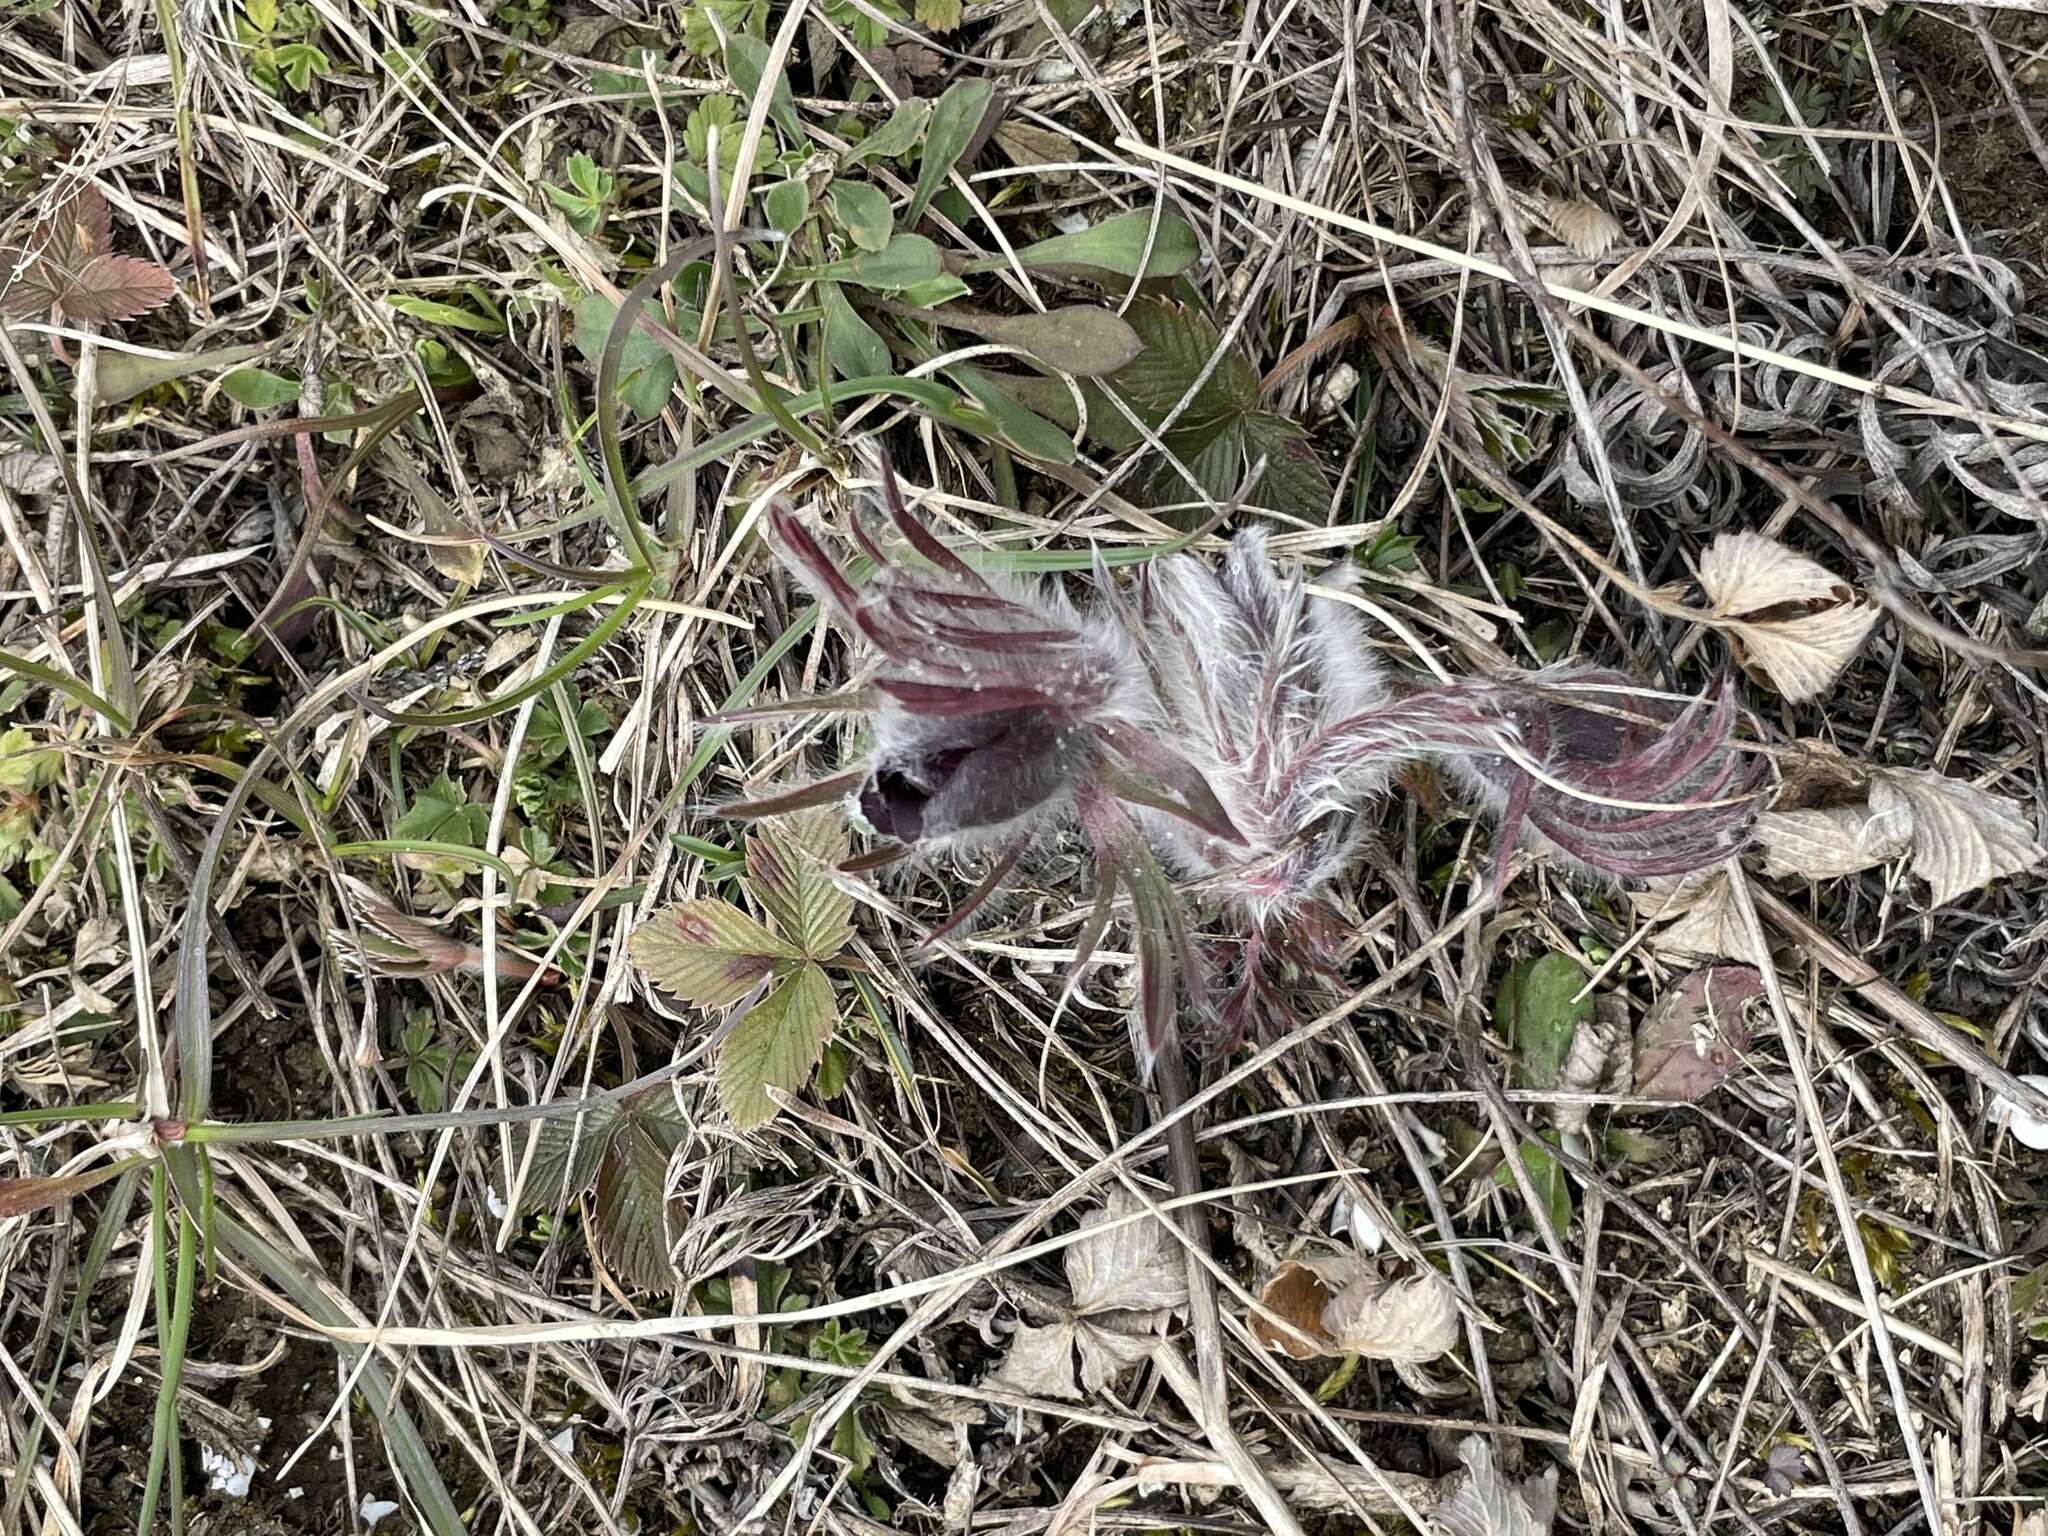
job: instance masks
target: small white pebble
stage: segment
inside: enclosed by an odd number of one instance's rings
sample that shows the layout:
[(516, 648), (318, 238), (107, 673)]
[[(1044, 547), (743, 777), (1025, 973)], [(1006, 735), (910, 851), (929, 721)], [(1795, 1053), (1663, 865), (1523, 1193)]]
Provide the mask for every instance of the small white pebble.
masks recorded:
[(234, 1499), (244, 1498), (248, 1494), (256, 1467), (254, 1458), (232, 1453), (224, 1453), (202, 1443), (200, 1447), (202, 1469), (207, 1475), (209, 1488)]
[(360, 1509), (360, 1514), (366, 1526), (373, 1529), (381, 1521), (391, 1515), (397, 1513), (400, 1507), (396, 1501), (376, 1499), (365, 1496)]
[(574, 1424), (565, 1427), (551, 1439), (550, 1444), (564, 1456), (574, 1458)]
[(508, 1208), (494, 1187), (486, 1186), (486, 1201), (488, 1210), (494, 1219), (501, 1219), (507, 1214)]
[(294, 1486), (287, 1489), (286, 1494), (287, 1501), (295, 1501), (304, 1497), (305, 1490), (299, 1486)]
[(1386, 1236), (1369, 1209), (1361, 1202), (1355, 1202), (1348, 1193), (1341, 1193), (1331, 1210), (1330, 1229), (1335, 1236), (1348, 1233), (1358, 1252), (1365, 1255), (1378, 1254), (1384, 1243)]
[[(2011, 1135), (2024, 1146), (2037, 1151), (2048, 1151), (2048, 1121), (2037, 1118), (2029, 1111), (2001, 1097), (1995, 1101), (1993, 1109), (1994, 1117), (2005, 1120)], [(2030, 1074), (2022, 1076), (2021, 1081), (2032, 1087), (2048, 1092), (2048, 1075)]]

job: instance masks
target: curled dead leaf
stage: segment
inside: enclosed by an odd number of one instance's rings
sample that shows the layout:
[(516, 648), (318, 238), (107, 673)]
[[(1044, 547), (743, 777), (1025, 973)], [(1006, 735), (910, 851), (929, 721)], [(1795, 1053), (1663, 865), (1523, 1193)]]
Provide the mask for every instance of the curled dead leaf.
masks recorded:
[(1459, 1315), (1454, 1293), (1435, 1272), (1399, 1261), (1380, 1261), (1347, 1255), (1282, 1264), (1261, 1290), (1260, 1304), (1295, 1330), (1294, 1334), (1255, 1311), (1249, 1327), (1262, 1344), (1298, 1360), (1354, 1354), (1365, 1358), (1412, 1364), (1435, 1360), (1455, 1347), (1459, 1333)]
[(1745, 531), (1718, 535), (1699, 558), (1699, 581), (1709, 600), (1708, 620), (1727, 631), (1739, 660), (1751, 677), (1796, 703), (1820, 694), (1854, 655), (1878, 617), (1879, 609), (1822, 565), (1761, 534)]
[(1664, 924), (1651, 934), (1648, 945), (1656, 953), (1725, 958), (1752, 964), (1764, 963), (1768, 957), (1760, 954), (1736, 906), (1729, 875), (1725, 868), (1715, 867), (1680, 876), (1660, 876), (1647, 879), (1644, 889), (1628, 893), (1636, 913), (1647, 921)]
[(2039, 843), (2034, 822), (2020, 803), (1983, 791), (1964, 781), (1925, 770), (1891, 769), (1878, 773), (1871, 786), (1869, 807), (1880, 816), (1898, 816), (1910, 822), (1912, 873), (1928, 881), (1936, 907), (2000, 878), (2032, 867), (2048, 853)]
[(1830, 878), (1869, 869), (1905, 853), (1912, 840), (1911, 814), (1903, 804), (1880, 812), (1868, 804), (1818, 809), (1767, 812), (1759, 817), (1753, 834), (1763, 853), (1765, 874), (1772, 877)]

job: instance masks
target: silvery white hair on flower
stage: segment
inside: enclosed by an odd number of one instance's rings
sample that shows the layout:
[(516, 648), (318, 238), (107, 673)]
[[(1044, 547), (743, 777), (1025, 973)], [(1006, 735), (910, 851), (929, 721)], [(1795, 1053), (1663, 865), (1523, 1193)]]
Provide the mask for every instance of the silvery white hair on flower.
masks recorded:
[(1681, 873), (1728, 856), (1748, 812), (1757, 774), (1732, 744), (1732, 692), (1676, 709), (1615, 674), (1578, 669), (1420, 685), (1391, 676), (1348, 607), (1312, 599), (1299, 572), (1281, 577), (1258, 530), (1241, 533), (1215, 568), (1188, 554), (1165, 558), (1138, 578), (1134, 605), (1098, 565), (1093, 607), (1079, 609), (1057, 585), (1009, 582), (977, 571), (911, 516), (885, 464), (881, 529), (854, 518), (850, 534), (872, 570), (856, 585), (789, 508), (770, 510), (776, 549), (880, 660), (866, 687), (815, 705), (865, 711), (873, 749), (857, 770), (727, 811), (753, 817), (844, 799), (856, 821), (906, 854), (980, 845), (993, 852), (992, 870), (953, 921), (993, 891), (1033, 836), (1062, 821), (1082, 828), (1098, 865), (1096, 906), (1077, 946), (1076, 969), (1093, 953), (1119, 888), (1129, 891), (1139, 969), (1136, 1039), (1147, 1067), (1169, 1038), (1179, 996), (1207, 1016), (1206, 967), (1181, 899), (1160, 863), (1215, 895), (1238, 941), (1235, 985), (1214, 1017), (1226, 1039), (1278, 1011), (1305, 982), (1334, 981), (1340, 937), (1327, 896), (1368, 835), (1367, 811), (1403, 764), (1425, 758), (1446, 764), (1500, 822), (1496, 888), (1517, 839), (1538, 841), (1604, 877)]

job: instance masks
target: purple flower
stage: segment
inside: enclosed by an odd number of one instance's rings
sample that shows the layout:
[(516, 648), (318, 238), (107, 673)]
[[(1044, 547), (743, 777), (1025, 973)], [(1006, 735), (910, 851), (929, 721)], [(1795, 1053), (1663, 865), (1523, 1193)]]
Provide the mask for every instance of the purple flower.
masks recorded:
[(881, 665), (850, 702), (866, 710), (873, 745), (868, 764), (850, 774), (726, 810), (734, 816), (762, 816), (841, 798), (868, 829), (899, 844), (899, 854), (980, 846), (996, 849), (990, 878), (955, 910), (942, 935), (991, 893), (1032, 838), (1062, 821), (1078, 822), (1093, 844), (1098, 868), (1097, 908), (1083, 935), (1075, 965), (1084, 963), (1105, 926), (1118, 886), (1128, 889), (1140, 921), (1141, 1047), (1148, 1063), (1170, 1033), (1177, 990), (1199, 1003), (1202, 983), (1176, 899), (1126, 805), (1143, 805), (1148, 815), (1184, 822), (1220, 844), (1242, 841), (1200, 774), (1158, 736), (1160, 716), (1129, 618), (1114, 607), (1083, 615), (1057, 586), (1014, 584), (978, 574), (910, 515), (885, 463), (881, 537), (855, 519), (851, 534), (873, 571), (856, 587), (791, 510), (777, 504), (768, 516), (776, 548), (848, 628), (878, 654)]

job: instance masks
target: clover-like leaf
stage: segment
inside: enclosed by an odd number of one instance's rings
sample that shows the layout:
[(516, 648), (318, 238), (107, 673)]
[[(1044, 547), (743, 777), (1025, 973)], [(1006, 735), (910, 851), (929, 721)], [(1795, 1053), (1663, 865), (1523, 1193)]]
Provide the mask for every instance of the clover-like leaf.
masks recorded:
[(773, 1116), (777, 1108), (767, 1091), (772, 1087), (792, 1094), (802, 1088), (812, 1073), (838, 1017), (838, 1001), (828, 978), (816, 964), (804, 963), (786, 971), (766, 995), (733, 1026), (720, 1053), (718, 1071), (719, 1095), (735, 1127), (744, 1130), (760, 1125)]
[(23, 247), (0, 247), (0, 315), (21, 320), (54, 311), (73, 322), (106, 322), (133, 318), (167, 301), (175, 291), (175, 281), (167, 269), (155, 262), (111, 253), (111, 214), (103, 194), (88, 185), (67, 198), (33, 226)]
[(658, 911), (634, 930), (628, 945), (632, 959), (655, 983), (699, 1009), (732, 1006), (785, 963), (801, 960), (798, 949), (737, 907), (723, 901), (700, 898), (673, 904)]

